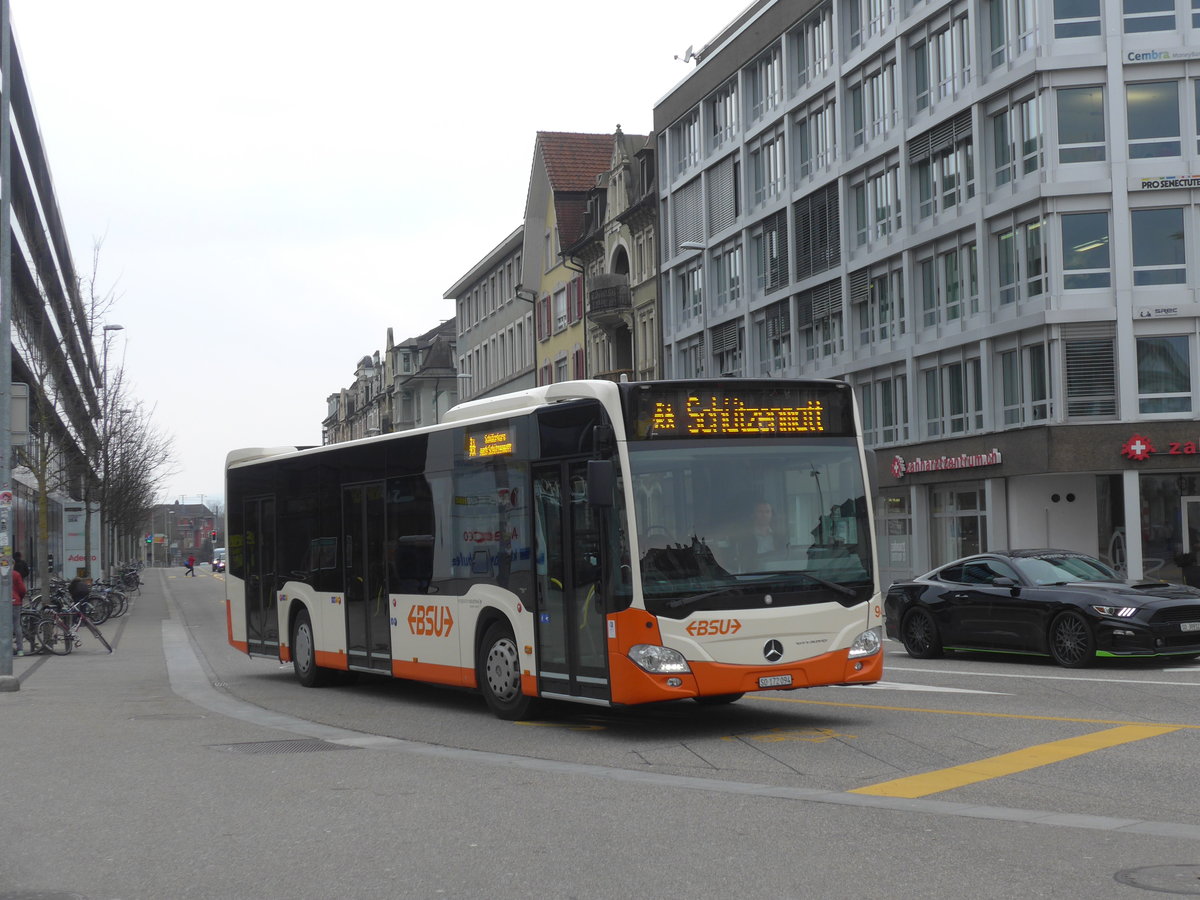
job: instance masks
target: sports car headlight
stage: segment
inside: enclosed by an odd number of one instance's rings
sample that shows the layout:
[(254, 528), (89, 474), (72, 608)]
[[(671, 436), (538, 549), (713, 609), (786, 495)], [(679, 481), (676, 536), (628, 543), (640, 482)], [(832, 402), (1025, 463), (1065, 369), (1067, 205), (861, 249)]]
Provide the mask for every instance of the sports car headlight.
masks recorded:
[(1133, 616), (1137, 613), (1139, 608), (1133, 607), (1122, 607), (1094, 605), (1091, 608), (1101, 615), (1110, 617), (1123, 618), (1129, 618)]
[(642, 669), (652, 674), (667, 674), (686, 673), (690, 672), (690, 668), (685, 658), (678, 651), (658, 645), (643, 645), (632, 646), (628, 654), (629, 658)]
[(858, 635), (853, 642), (849, 651), (849, 658), (859, 658), (873, 655), (879, 652), (882, 645), (881, 628), (877, 626)]

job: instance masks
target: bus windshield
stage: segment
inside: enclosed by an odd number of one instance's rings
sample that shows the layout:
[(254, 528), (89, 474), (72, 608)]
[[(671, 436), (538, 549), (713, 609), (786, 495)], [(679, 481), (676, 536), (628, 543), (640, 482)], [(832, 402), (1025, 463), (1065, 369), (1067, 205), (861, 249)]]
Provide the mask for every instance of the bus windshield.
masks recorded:
[(784, 441), (739, 441), (631, 443), (629, 456), (635, 507), (632, 517), (646, 610), (661, 616), (680, 619), (700, 610), (723, 610), (835, 602), (849, 607), (868, 600), (874, 591), (867, 501), (855, 439), (824, 437)]

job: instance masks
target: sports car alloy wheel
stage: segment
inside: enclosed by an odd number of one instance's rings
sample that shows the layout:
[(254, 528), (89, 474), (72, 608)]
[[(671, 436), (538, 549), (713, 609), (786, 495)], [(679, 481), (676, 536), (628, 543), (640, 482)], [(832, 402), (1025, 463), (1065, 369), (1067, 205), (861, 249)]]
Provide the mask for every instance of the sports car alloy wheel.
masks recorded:
[(1089, 666), (1095, 659), (1095, 639), (1089, 624), (1078, 612), (1064, 612), (1054, 619), (1050, 627), (1049, 644), (1052, 657), (1060, 665), (1071, 668), (1079, 668)]
[(901, 635), (906, 651), (912, 658), (927, 659), (940, 657), (943, 652), (941, 640), (936, 624), (931, 616), (926, 610), (917, 608), (910, 611), (903, 620)]

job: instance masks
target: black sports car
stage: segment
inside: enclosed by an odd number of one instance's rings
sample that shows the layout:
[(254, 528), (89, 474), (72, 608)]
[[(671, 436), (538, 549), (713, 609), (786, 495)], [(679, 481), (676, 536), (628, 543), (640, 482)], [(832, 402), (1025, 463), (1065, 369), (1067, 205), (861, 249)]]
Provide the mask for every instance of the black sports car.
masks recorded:
[(1085, 667), (1098, 657), (1200, 657), (1200, 590), (1156, 580), (1127, 581), (1100, 560), (1070, 550), (1038, 549), (988, 552), (958, 560), (907, 582), (893, 583), (884, 601), (887, 636), (902, 641), (909, 656), (922, 659), (938, 657), (946, 650), (991, 651), (1047, 655), (1064, 667)]

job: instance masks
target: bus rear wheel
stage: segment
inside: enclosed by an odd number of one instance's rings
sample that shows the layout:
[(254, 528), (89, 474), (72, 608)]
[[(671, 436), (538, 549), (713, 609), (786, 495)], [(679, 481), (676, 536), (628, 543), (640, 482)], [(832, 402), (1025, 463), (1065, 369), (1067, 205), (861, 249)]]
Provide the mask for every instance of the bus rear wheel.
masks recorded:
[(331, 670), (317, 666), (315, 658), (315, 638), (308, 611), (301, 610), (297, 615), (292, 632), (291, 649), (294, 672), (299, 683), (306, 687), (321, 687), (332, 683), (335, 673)]
[(519, 650), (511, 629), (505, 622), (494, 622), (486, 630), (480, 645), (477, 660), (477, 682), (488, 706), (497, 717), (506, 720), (526, 719), (534, 708), (535, 699), (522, 693)]

